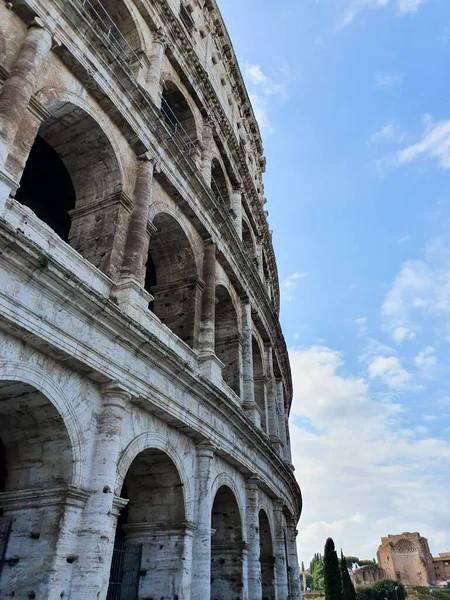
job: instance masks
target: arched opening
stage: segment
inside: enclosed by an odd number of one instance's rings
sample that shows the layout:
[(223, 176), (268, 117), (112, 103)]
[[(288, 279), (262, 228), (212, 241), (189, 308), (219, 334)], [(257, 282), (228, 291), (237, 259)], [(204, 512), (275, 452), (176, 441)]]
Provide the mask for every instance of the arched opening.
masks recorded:
[(229, 191), (225, 175), (221, 165), (219, 161), (215, 157), (212, 161), (211, 170), (211, 188), (218, 201), (225, 207), (230, 208), (230, 200)]
[(222, 372), (223, 380), (236, 394), (240, 395), (239, 360), (239, 334), (237, 314), (234, 305), (226, 288), (222, 285), (218, 285), (216, 289), (215, 334), (215, 353), (224, 365)]
[(64, 517), (69, 490), (68, 485), (72, 483), (73, 467), (73, 456), (71, 443), (65, 424), (57, 409), (42, 393), (31, 386), (21, 382), (1, 381), (0, 389), (0, 529), (6, 531), (11, 527), (6, 549), (6, 554), (1, 576), (1, 589), (2, 597), (16, 596), (22, 598), (47, 597), (48, 581), (42, 576), (54, 562), (62, 521)]
[(275, 579), (274, 571), (275, 559), (273, 551), (272, 537), (268, 518), (265, 511), (261, 510), (259, 514), (260, 555), (261, 573), (262, 596), (262, 600), (275, 600)]
[(124, 1), (118, 2), (114, 0), (91, 0), (84, 5), (95, 22), (99, 31), (103, 33), (107, 42), (117, 54), (119, 51), (124, 57), (130, 66), (135, 63), (142, 48), (138, 29), (135, 22)]
[(75, 192), (71, 178), (63, 162), (55, 150), (41, 137), (37, 136), (28, 158), (26, 166), (20, 182), (20, 186), (16, 194), (16, 200), (22, 204), (29, 207), (37, 216), (54, 230), (65, 242), (69, 242), (69, 233), (71, 225), (70, 211), (75, 207)]
[(192, 149), (197, 138), (197, 133), (195, 119), (191, 109), (182, 92), (170, 81), (166, 81), (163, 87), (161, 106), (161, 111), (165, 121), (172, 130), (182, 142), (185, 145)]
[(121, 252), (115, 239), (121, 240), (128, 221), (128, 209), (123, 203), (121, 175), (117, 159), (109, 140), (95, 120), (80, 108), (66, 102), (57, 102), (50, 110), (51, 116), (41, 126), (26, 163), (15, 199), (30, 209), (62, 238), (93, 264), (107, 274), (114, 274), (119, 267)]
[(211, 524), (212, 529), (211, 548), (211, 600), (241, 600), (243, 596), (242, 553), (243, 548), (242, 529), (242, 523), (236, 499), (231, 489), (226, 486), (221, 486), (218, 491), (213, 502)]
[(152, 222), (157, 231), (151, 235), (149, 249), (149, 255), (146, 267), (145, 289), (154, 296), (154, 300), (149, 307), (166, 326), (191, 347), (196, 347), (198, 340), (198, 320), (196, 316), (196, 309), (201, 300), (201, 291), (194, 254), (189, 241), (183, 229), (173, 217), (165, 213), (159, 213)]
[(252, 339), (253, 374), (254, 388), (254, 398), (259, 410), (261, 430), (262, 429), (267, 432), (267, 417), (266, 396), (263, 361), (259, 345), (254, 336)]
[(118, 519), (107, 600), (118, 600), (126, 598), (146, 599), (151, 598), (182, 598), (186, 526), (183, 487), (177, 468), (168, 455), (157, 449), (146, 449), (135, 458), (128, 471), (123, 484), (121, 496), (130, 500)]

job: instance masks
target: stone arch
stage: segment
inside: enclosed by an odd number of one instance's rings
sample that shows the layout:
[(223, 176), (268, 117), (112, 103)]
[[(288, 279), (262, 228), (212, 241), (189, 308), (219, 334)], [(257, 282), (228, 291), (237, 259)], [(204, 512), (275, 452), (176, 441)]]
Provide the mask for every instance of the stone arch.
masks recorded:
[(261, 574), (262, 600), (275, 600), (275, 561), (273, 545), (273, 532), (269, 519), (268, 514), (264, 509), (260, 509), (258, 517), (259, 517), (260, 556)]
[(230, 208), (230, 194), (227, 179), (224, 168), (218, 158), (214, 157), (211, 164), (211, 188), (218, 202), (222, 204), (226, 208)]
[(216, 287), (215, 333), (215, 353), (224, 365), (222, 372), (223, 381), (238, 395), (240, 394), (239, 344), (239, 321), (237, 311), (227, 287), (220, 283)]
[(136, 19), (136, 14), (129, 0), (123, 0), (121, 3), (114, 0), (103, 0), (94, 4), (86, 4), (85, 7), (96, 24), (98, 29), (106, 36), (107, 43), (112, 47), (113, 51), (123, 53), (128, 64), (132, 65), (141, 52), (145, 51), (146, 45), (143, 33), (139, 24)]
[(244, 543), (242, 514), (239, 509), (238, 498), (230, 486), (221, 485), (215, 493), (211, 511), (211, 526), (212, 530), (211, 545), (211, 598), (223, 600), (241, 600), (243, 596), (243, 549)]
[(101, 120), (96, 120), (97, 114), (87, 102), (74, 94), (55, 88), (44, 88), (36, 95), (50, 115), (42, 123), (26, 164), (15, 199), (30, 208), (63, 239), (94, 265), (108, 275), (114, 276), (119, 271), (131, 203), (124, 191), (123, 167), (120, 162), (119, 154), (101, 124)]
[(202, 283), (200, 278), (194, 249), (185, 230), (178, 219), (174, 218), (169, 212), (158, 212), (152, 219), (154, 230), (150, 239), (148, 257), (146, 266), (145, 289), (155, 297), (150, 307), (160, 320), (188, 345), (193, 348), (197, 347), (199, 331), (198, 307), (201, 301)]
[(182, 144), (192, 150), (199, 136), (201, 129), (201, 125), (198, 121), (196, 112), (196, 108), (189, 96), (169, 74), (164, 73), (161, 78), (162, 95), (161, 98), (161, 112), (166, 123), (177, 135), (177, 139), (181, 140)]
[(192, 503), (193, 493), (191, 489), (191, 481), (188, 476), (183, 462), (175, 448), (166, 437), (154, 432), (145, 432), (135, 437), (126, 447), (122, 452), (117, 467), (117, 474), (115, 491), (116, 495), (120, 495), (125, 477), (134, 459), (141, 453), (147, 449), (152, 449), (159, 450), (167, 454), (174, 464), (179, 474), (183, 488), (184, 501), (187, 519), (193, 520)]
[(82, 428), (71, 403), (63, 391), (46, 372), (36, 367), (17, 361), (12, 361), (0, 360), (0, 381), (6, 381), (21, 382), (34, 388), (44, 395), (55, 408), (65, 425), (70, 440), (72, 452), (72, 475), (70, 484), (79, 488), (83, 487), (84, 481), (83, 473), (84, 457), (84, 437)]
[(254, 398), (259, 410), (260, 420), (260, 425), (262, 430), (267, 432), (267, 412), (266, 399), (265, 378), (264, 355), (264, 350), (259, 342), (258, 336), (253, 333), (252, 340), (253, 374), (254, 390)]
[(211, 497), (214, 498), (217, 493), (220, 487), (225, 486), (229, 488), (232, 492), (236, 500), (243, 523), (243, 528), (245, 525), (245, 499), (243, 495), (243, 488), (240, 488), (235, 481), (229, 474), (225, 472), (221, 472), (215, 478), (211, 487)]
[[(128, 503), (122, 510), (118, 520), (111, 569), (110, 588), (112, 592), (118, 583), (126, 583), (129, 579), (129, 570), (133, 571), (134, 580), (139, 579), (138, 598), (155, 597), (159, 598), (182, 597), (184, 585), (184, 574), (186, 570), (185, 545), (190, 534), (184, 492), (184, 484), (177, 466), (167, 452), (168, 443), (164, 448), (155, 448), (158, 437), (152, 435), (154, 443), (136, 452), (142, 445), (143, 439), (131, 442), (134, 456), (123, 478), (120, 491), (122, 498), (128, 499)], [(129, 550), (137, 551), (140, 563), (134, 562), (133, 569), (123, 560)], [(130, 446), (127, 458), (131, 458)]]

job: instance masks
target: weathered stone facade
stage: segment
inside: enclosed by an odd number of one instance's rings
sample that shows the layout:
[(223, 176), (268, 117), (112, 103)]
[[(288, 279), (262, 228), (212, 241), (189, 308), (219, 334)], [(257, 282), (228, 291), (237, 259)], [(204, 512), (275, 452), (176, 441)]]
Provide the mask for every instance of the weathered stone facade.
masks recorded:
[(259, 134), (228, 35), (214, 0), (2, 0), (0, 7), (0, 485), (1, 550), (11, 527), (1, 572), (0, 598), (183, 600), (296, 600), (300, 597), (295, 528), (301, 511), (300, 491), (293, 475), (287, 419), (293, 394), (288, 359), (278, 320), (279, 289), (261, 179), (265, 166)]
[(391, 535), (381, 538), (381, 544), (377, 552), (377, 561), (379, 566), (383, 571), (386, 578), (399, 581), (407, 586), (427, 586), (435, 583), (433, 564), (433, 559), (428, 544), (428, 540), (415, 531), (414, 533), (406, 532), (398, 535)]

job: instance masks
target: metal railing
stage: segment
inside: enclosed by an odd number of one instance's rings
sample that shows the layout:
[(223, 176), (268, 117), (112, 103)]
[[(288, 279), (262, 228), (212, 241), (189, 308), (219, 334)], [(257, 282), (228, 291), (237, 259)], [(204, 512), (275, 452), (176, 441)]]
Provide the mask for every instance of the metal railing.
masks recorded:
[(126, 63), (129, 67), (136, 62), (142, 64), (136, 53), (133, 49), (107, 11), (100, 0), (80, 0), (82, 6), (87, 7), (91, 15), (98, 26), (105, 36), (108, 42), (114, 50), (124, 57)]

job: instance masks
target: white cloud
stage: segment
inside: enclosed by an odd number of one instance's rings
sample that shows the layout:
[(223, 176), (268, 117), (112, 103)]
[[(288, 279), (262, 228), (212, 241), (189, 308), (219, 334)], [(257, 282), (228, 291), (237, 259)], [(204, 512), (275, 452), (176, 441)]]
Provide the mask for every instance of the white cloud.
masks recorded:
[(403, 13), (416, 12), (420, 6), (421, 5), (428, 1), (429, 0), (399, 0), (398, 2), (398, 6), (400, 13)]
[(399, 131), (397, 127), (393, 121), (389, 121), (386, 125), (372, 135), (369, 140), (369, 143), (389, 142), (396, 143), (401, 143), (404, 139), (405, 135), (404, 132)]
[(275, 82), (268, 76), (263, 71), (259, 64), (254, 64), (244, 63), (244, 77), (249, 89), (249, 97), (252, 104), (255, 116), (262, 131), (269, 134), (273, 133), (273, 127), (270, 118), (270, 111), (272, 99), (275, 97), (286, 99), (286, 93), (284, 85)]
[(424, 260), (410, 260), (404, 263), (400, 271), (394, 279), (382, 305), (381, 314), (383, 326), (398, 344), (406, 340), (412, 340), (422, 329), (426, 319), (428, 331), (431, 323), (444, 339), (450, 335), (450, 248), (444, 239), (437, 238), (429, 243), (426, 248)]
[(410, 240), (411, 239), (411, 235), (406, 235), (402, 237), (398, 240), (399, 245), (400, 244), (403, 244)]
[[(340, 24), (340, 27), (344, 27), (350, 25), (358, 14), (364, 10), (378, 8), (387, 6), (390, 2), (390, 0), (352, 0), (349, 5), (347, 10)], [(429, 0), (398, 0), (392, 3), (396, 6), (399, 15), (402, 16), (409, 13), (413, 13), (418, 10), (419, 6), (427, 2)]]
[(414, 359), (416, 366), (422, 369), (428, 369), (432, 367), (436, 364), (437, 360), (434, 347), (428, 346), (418, 353)]
[(380, 87), (392, 87), (400, 84), (403, 80), (404, 75), (400, 73), (398, 74), (391, 74), (380, 72), (374, 75), (376, 85)]
[(306, 272), (301, 273), (295, 272), (284, 279), (280, 284), (280, 291), (282, 299), (286, 301), (291, 301), (293, 298), (295, 290), (297, 286), (298, 281), (307, 277), (310, 274)]
[(368, 365), (368, 374), (371, 379), (378, 378), (386, 385), (390, 388), (395, 389), (399, 389), (404, 388), (406, 384), (410, 381), (411, 375), (402, 367), (398, 358), (392, 356), (390, 357), (378, 356)]
[(307, 563), (314, 553), (322, 550), (326, 537), (332, 535), (337, 545), (347, 553), (370, 559), (375, 555), (381, 536), (402, 531), (418, 531), (427, 536), (434, 552), (445, 550), (450, 544), (450, 517), (447, 508), (450, 491), (450, 442), (433, 437), (424, 429), (404, 429), (400, 423), (405, 410), (387, 398), (381, 398), (372, 392), (370, 380), (349, 374), (341, 354), (327, 347), (313, 347), (306, 349), (295, 349), (290, 352), (294, 389), (291, 420), (291, 441), (296, 474), (303, 492), (304, 506), (299, 526), (299, 558)]
[(420, 141), (405, 148), (399, 151), (396, 156), (396, 161), (397, 165), (407, 164), (420, 159), (432, 159), (437, 161), (439, 167), (446, 170), (450, 168), (450, 120), (445, 120), (434, 123), (429, 115), (424, 117), (425, 123), (425, 127), (424, 132)]

